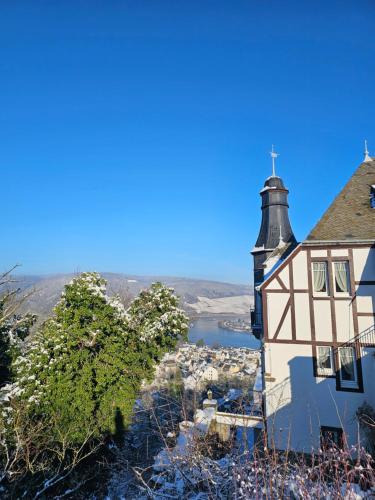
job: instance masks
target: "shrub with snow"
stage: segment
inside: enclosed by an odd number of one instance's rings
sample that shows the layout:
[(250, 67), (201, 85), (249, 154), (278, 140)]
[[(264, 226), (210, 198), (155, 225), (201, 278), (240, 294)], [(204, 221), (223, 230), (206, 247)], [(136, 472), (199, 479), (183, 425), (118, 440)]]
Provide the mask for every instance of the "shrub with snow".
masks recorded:
[(61, 299), (54, 309), (53, 317), (45, 322), (30, 342), (27, 351), (18, 357), (14, 364), (15, 380), (1, 389), (1, 419), (11, 432), (17, 424), (15, 408), (21, 405), (31, 421), (42, 423), (46, 433), (53, 443), (64, 441), (62, 446), (75, 449), (83, 443), (117, 433), (125, 428), (130, 421), (135, 400), (143, 380), (152, 376), (155, 364), (166, 351), (173, 348), (180, 337), (185, 337), (187, 332), (187, 319), (178, 306), (178, 300), (171, 290), (159, 283), (153, 284), (150, 289), (142, 292), (126, 310), (117, 297), (109, 297), (106, 293), (106, 282), (96, 273), (83, 273), (66, 286)]
[(36, 316), (31, 314), (22, 315), (18, 313), (17, 309), (19, 304), (17, 295), (17, 291), (4, 293), (0, 300), (0, 387), (5, 383), (11, 381), (12, 375), (12, 365), (15, 360), (21, 353), (23, 342), (28, 335), (31, 327), (33, 326), (36, 320)]
[(168, 498), (205, 499), (223, 499), (234, 498), (239, 500), (262, 499), (281, 499), (288, 498), (306, 500), (335, 499), (349, 500), (372, 499), (375, 495), (375, 472), (371, 456), (361, 446), (348, 449), (340, 449), (334, 446), (326, 450), (322, 450), (309, 456), (299, 456), (286, 452), (282, 453), (267, 449), (253, 452), (241, 453), (235, 447), (223, 458), (215, 461), (207, 455), (202, 447), (190, 442), (189, 446), (185, 446), (183, 454), (177, 447), (171, 450), (163, 449), (165, 466), (161, 468), (159, 462), (155, 462), (154, 473), (147, 481), (141, 471), (138, 471), (139, 485), (139, 496), (133, 497), (141, 499), (146, 491), (148, 498), (160, 499)]

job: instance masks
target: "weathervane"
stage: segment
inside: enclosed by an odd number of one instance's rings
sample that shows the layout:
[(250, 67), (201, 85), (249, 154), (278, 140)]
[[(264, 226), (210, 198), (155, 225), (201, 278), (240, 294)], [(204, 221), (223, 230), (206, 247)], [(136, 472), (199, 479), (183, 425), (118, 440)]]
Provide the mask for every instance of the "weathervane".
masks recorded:
[(274, 151), (274, 146), (272, 143), (272, 151), (270, 153), (272, 160), (272, 176), (275, 177), (276, 177), (275, 170), (275, 159), (280, 155)]
[(364, 162), (372, 161), (372, 159), (369, 155), (369, 152), (367, 146), (367, 140), (365, 140), (365, 145), (364, 158)]

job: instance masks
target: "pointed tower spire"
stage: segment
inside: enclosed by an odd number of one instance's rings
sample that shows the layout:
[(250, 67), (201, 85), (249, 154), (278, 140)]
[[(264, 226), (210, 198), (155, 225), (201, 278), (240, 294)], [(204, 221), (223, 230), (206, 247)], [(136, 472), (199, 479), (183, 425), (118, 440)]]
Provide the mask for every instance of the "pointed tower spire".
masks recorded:
[(272, 143), (272, 149), (270, 153), (272, 160), (272, 177), (276, 177), (275, 164), (275, 159), (280, 155), (274, 151), (274, 146)]
[(367, 145), (367, 140), (365, 140), (365, 144), (364, 157), (364, 162), (367, 162), (372, 161), (372, 158), (370, 157)]

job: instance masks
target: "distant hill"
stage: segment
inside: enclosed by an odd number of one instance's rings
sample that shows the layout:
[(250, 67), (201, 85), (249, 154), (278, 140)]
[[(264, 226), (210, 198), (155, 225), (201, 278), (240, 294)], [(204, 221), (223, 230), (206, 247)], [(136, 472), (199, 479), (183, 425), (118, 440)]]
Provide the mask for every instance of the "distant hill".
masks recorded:
[[(119, 294), (126, 302), (139, 293), (141, 289), (149, 287), (152, 282), (160, 281), (175, 289), (176, 294), (181, 297), (182, 306), (190, 316), (218, 314), (248, 314), (249, 308), (252, 301), (252, 290), (250, 286), (203, 280), (164, 276), (140, 276), (112, 273), (100, 273), (108, 282), (108, 290), (110, 294)], [(17, 285), (25, 291), (36, 290), (23, 305), (23, 310), (35, 313), (41, 318), (45, 318), (51, 314), (52, 309), (59, 299), (64, 286), (73, 278), (75, 274), (59, 274), (44, 276), (17, 276)]]

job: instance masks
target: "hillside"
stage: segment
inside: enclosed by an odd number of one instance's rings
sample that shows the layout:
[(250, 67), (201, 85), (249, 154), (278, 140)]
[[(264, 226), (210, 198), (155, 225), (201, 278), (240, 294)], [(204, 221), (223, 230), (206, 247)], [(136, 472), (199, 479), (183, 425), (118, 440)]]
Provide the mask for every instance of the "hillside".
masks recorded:
[[(183, 308), (192, 316), (218, 314), (233, 314), (237, 315), (248, 314), (249, 308), (252, 301), (252, 290), (250, 286), (240, 285), (213, 281), (163, 276), (138, 276), (114, 273), (101, 273), (108, 282), (108, 289), (110, 294), (119, 294), (126, 302), (139, 293), (141, 289), (148, 287), (153, 281), (160, 281), (174, 288), (176, 292), (181, 298)], [(44, 276), (17, 276), (17, 285), (26, 291), (35, 290), (23, 306), (24, 310), (36, 313), (42, 318), (48, 316), (59, 298), (65, 284), (71, 280), (74, 274), (59, 274)]]

